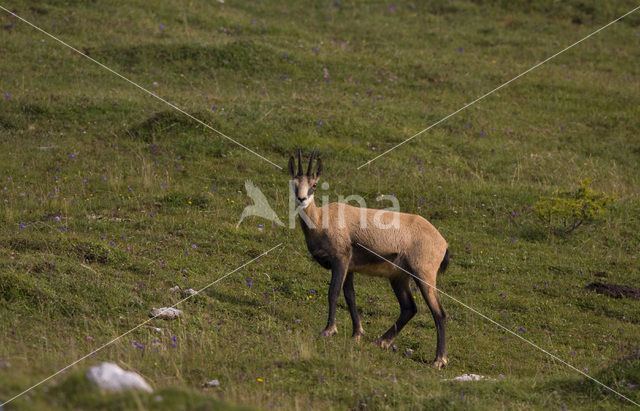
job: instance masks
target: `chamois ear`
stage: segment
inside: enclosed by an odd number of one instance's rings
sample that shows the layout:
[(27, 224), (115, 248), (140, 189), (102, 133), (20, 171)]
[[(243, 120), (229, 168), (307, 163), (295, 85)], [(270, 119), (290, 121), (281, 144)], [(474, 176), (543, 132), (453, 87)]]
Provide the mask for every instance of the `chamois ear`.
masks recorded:
[(322, 161), (319, 157), (316, 162), (317, 164), (316, 169), (313, 176), (314, 178), (318, 178), (321, 174), (323, 168), (322, 167)]
[(290, 158), (288, 165), (288, 170), (291, 176), (294, 177), (295, 177), (295, 159), (293, 155)]

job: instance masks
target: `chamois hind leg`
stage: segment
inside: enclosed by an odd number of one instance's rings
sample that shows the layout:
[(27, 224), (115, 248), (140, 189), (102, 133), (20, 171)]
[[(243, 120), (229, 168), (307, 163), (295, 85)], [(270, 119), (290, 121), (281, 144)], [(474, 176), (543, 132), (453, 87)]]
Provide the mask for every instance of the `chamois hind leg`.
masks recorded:
[(446, 339), (445, 335), (446, 319), (446, 315), (439, 301), (435, 287), (437, 271), (437, 269), (434, 269), (432, 274), (427, 277), (418, 275), (422, 279), (418, 280), (416, 277), (415, 281), (428, 305), (434, 319), (436, 327), (437, 336), (436, 357), (432, 364), (435, 368), (440, 369), (447, 365), (446, 350)]
[(398, 300), (400, 305), (401, 311), (400, 315), (394, 325), (388, 330), (385, 333), (381, 338), (381, 347), (388, 348), (392, 343), (394, 339), (400, 331), (412, 317), (416, 314), (417, 310), (410, 288), (410, 276), (401, 275), (391, 279), (391, 284)]
[(352, 321), (353, 327), (353, 332), (352, 337), (356, 342), (360, 341), (362, 335), (364, 335), (364, 331), (361, 325), (360, 316), (358, 312), (355, 300), (355, 292), (353, 283), (354, 277), (354, 273), (347, 273), (347, 275), (343, 287), (344, 296), (348, 306)]

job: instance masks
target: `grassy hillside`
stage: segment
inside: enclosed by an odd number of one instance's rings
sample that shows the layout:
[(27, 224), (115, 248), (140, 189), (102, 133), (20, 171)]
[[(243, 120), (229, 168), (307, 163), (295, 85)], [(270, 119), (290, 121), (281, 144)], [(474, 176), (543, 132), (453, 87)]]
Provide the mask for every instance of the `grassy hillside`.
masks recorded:
[[(318, 195), (362, 195), (371, 207), (389, 206), (375, 201), (380, 194), (394, 194), (403, 210), (429, 218), (450, 243), (451, 265), (438, 284), (441, 289), (640, 403), (640, 300), (610, 298), (584, 288), (595, 281), (640, 287), (640, 12), (635, 13), (364, 168), (363, 163), (637, 6), (633, 1), (434, 1), (214, 2), (199, 0), (140, 1), (8, 0), (1, 4), (283, 167), (296, 147), (320, 149), (329, 188)], [(285, 221), (288, 207), (287, 174), (2, 11), (0, 24), (0, 401), (10, 398), (148, 318), (148, 310), (179, 301), (167, 290), (174, 286), (199, 289), (274, 246), (282, 246), (181, 305), (183, 321), (149, 323), (164, 332), (141, 328), (7, 405), (5, 409), (94, 408), (206, 409), (220, 407), (309, 409), (430, 408), (615, 408), (632, 405), (443, 296), (448, 322), (449, 367), (438, 372), (427, 365), (435, 353), (435, 328), (428, 309), (418, 295), (419, 313), (398, 337), (395, 350), (383, 351), (373, 343), (395, 320), (399, 306), (386, 280), (356, 276), (355, 288), (367, 335), (359, 345), (350, 342), (350, 318), (341, 298), (338, 314), (340, 333), (329, 340), (318, 335), (326, 321), (329, 274), (310, 259), (301, 230), (276, 226), (254, 216), (235, 227), (248, 200), (243, 183), (252, 179)], [(556, 231), (536, 215), (535, 203), (557, 191), (574, 191), (588, 178), (594, 190), (614, 198), (603, 216), (566, 235)], [(82, 378), (87, 366), (110, 360), (143, 375), (156, 391), (152, 394), (101, 395)], [(444, 381), (464, 373), (487, 375), (492, 381), (461, 383)], [(203, 388), (204, 381), (220, 379), (220, 388)]]

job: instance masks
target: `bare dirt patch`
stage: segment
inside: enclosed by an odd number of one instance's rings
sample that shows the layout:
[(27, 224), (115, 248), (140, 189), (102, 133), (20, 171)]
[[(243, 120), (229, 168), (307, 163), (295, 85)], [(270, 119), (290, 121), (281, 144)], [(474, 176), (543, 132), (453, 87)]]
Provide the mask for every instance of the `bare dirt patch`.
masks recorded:
[(593, 290), (600, 294), (603, 294), (613, 298), (622, 298), (624, 297), (634, 299), (640, 299), (640, 288), (630, 287), (630, 286), (614, 284), (610, 283), (604, 283), (594, 282), (585, 287), (586, 289)]

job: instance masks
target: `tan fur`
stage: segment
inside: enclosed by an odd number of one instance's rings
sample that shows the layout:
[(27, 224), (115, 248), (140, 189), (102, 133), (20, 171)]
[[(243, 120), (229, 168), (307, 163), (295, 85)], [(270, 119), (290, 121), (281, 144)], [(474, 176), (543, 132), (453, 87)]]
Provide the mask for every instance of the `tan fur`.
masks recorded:
[[(323, 333), (329, 335), (338, 331), (335, 322), (335, 304), (340, 291), (343, 287), (352, 318), (355, 338), (359, 339), (363, 332), (355, 305), (352, 276), (354, 272), (388, 278), (393, 286), (401, 306), (401, 317), (382, 337), (382, 346), (389, 346), (399, 331), (417, 311), (410, 289), (411, 276), (394, 265), (401, 267), (422, 280), (416, 282), (434, 316), (438, 337), (435, 365), (440, 367), (446, 364), (446, 354), (444, 334), (445, 316), (434, 289), (426, 284), (435, 287), (438, 270), (447, 250), (447, 243), (434, 226), (421, 216), (410, 214), (361, 208), (341, 203), (331, 203), (323, 207), (315, 206), (313, 192), (322, 168), (320, 163), (315, 172), (311, 172), (313, 155), (306, 174), (301, 173), (301, 156), (299, 151), (299, 171), (295, 174), (295, 159), (291, 156), (289, 170), (294, 180), (296, 196), (311, 224), (300, 218), (308, 249), (314, 258), (324, 267), (332, 269), (332, 278), (329, 295), (329, 321)], [(357, 244), (360, 244), (394, 263), (389, 263)], [(377, 222), (391, 227), (382, 230)], [(396, 226), (390, 226), (395, 217)]]

